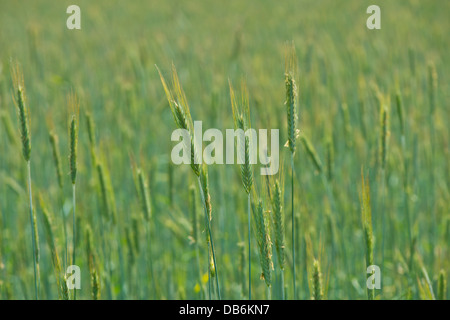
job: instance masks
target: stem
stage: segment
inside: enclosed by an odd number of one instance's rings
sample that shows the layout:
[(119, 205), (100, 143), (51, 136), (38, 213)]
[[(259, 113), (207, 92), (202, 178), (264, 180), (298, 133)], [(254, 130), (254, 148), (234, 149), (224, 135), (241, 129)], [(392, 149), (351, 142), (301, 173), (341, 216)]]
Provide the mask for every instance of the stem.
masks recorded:
[(291, 202), (292, 208), (292, 217), (291, 215), (292, 223), (292, 243), (293, 263), (293, 283), (294, 297), (294, 301), (296, 298), (296, 271), (295, 266), (296, 262), (295, 257), (295, 230), (294, 209), (294, 155), (295, 154), (291, 153), (291, 196), (292, 204)]
[[(72, 259), (73, 263), (71, 264), (76, 265), (76, 219), (76, 187), (75, 183), (73, 184), (72, 185), (72, 192), (73, 198), (72, 196), (73, 206), (73, 252)], [(74, 288), (74, 294), (73, 299), (76, 300), (76, 288)]]
[(272, 299), (271, 296), (271, 287), (269, 286), (267, 286), (267, 300), (271, 300)]
[[(214, 245), (211, 231), (210, 222), (208, 216), (203, 190), (201, 183), (200, 177), (198, 177), (198, 180), (200, 191), (202, 202), (204, 207), (205, 217), (207, 221), (208, 232), (210, 240), (212, 254), (213, 256), (213, 260), (215, 271), (216, 284), (217, 288), (218, 296), (219, 300), (221, 300), (220, 289), (218, 276), (218, 272), (215, 255)], [(209, 277), (211, 276), (209, 273)]]
[(281, 269), (281, 288), (282, 300), (285, 300), (285, 295), (284, 280), (284, 269)]
[(36, 300), (39, 300), (38, 289), (38, 284), (39, 280), (37, 274), (36, 248), (35, 236), (34, 231), (33, 207), (32, 198), (31, 174), (31, 170), (30, 161), (27, 161), (28, 177), (29, 200), (30, 214), (30, 224), (32, 240), (33, 252), (34, 269), (35, 291), (35, 296)]
[(248, 280), (249, 296), (249, 300), (251, 300), (251, 214), (250, 209), (251, 211), (250, 205), (251, 207), (251, 196), (249, 192), (248, 197)]

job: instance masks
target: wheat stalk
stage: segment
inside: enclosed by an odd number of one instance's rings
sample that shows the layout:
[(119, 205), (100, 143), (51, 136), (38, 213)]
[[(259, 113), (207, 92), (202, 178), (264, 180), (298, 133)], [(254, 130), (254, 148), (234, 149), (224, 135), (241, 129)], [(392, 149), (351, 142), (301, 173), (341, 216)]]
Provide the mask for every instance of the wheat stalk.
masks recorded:
[[(68, 103), (68, 107), (72, 114), (69, 121), (69, 158), (70, 176), (72, 185), (72, 189), (73, 229), (73, 234), (72, 239), (73, 243), (72, 254), (72, 264), (76, 266), (76, 188), (77, 166), (77, 156), (78, 134), (78, 120), (79, 102), (77, 96), (72, 92), (67, 96)], [(76, 288), (74, 288), (73, 300), (76, 300)]]
[(294, 205), (294, 157), (296, 149), (296, 139), (298, 135), (297, 123), (298, 119), (297, 112), (297, 100), (298, 92), (295, 78), (296, 76), (296, 57), (295, 48), (293, 44), (286, 46), (285, 67), (285, 78), (286, 98), (285, 103), (287, 112), (288, 132), (288, 139), (286, 146), (291, 150), (291, 204), (292, 210), (291, 214), (292, 236), (293, 274), (293, 284), (294, 300), (296, 297), (296, 286), (295, 245), (295, 230)]
[(26, 103), (27, 102), (26, 98), (24, 82), (22, 70), (17, 62), (16, 63), (12, 62), (11, 71), (14, 89), (16, 96), (13, 100), (16, 106), (18, 112), (20, 133), (22, 144), (22, 154), (27, 164), (29, 204), (30, 212), (30, 223), (33, 253), (34, 268), (35, 296), (37, 301), (39, 298), (40, 278), (39, 273), (39, 242), (38, 237), (36, 216), (33, 210), (31, 174), (31, 166), (30, 162), (31, 154), (31, 137), (29, 128), (28, 109)]
[[(197, 156), (197, 152), (195, 146), (194, 139), (192, 134), (193, 128), (192, 120), (188, 103), (177, 74), (175, 66), (172, 63), (172, 89), (169, 88), (159, 69), (156, 67), (158, 72), (175, 122), (178, 128), (187, 130), (190, 136), (191, 152), (191, 167), (194, 173), (197, 177), (201, 198), (205, 213), (205, 221), (208, 233), (210, 248), (208, 245), (208, 257), (212, 250), (214, 272), (216, 280), (217, 292), (219, 300), (221, 299), (218, 273), (213, 240), (211, 229), (211, 212), (210, 197), (208, 192), (205, 193), (204, 187), (208, 185), (207, 180), (207, 172), (206, 166), (200, 167)], [(210, 282), (211, 268), (210, 259), (208, 259), (209, 268), (210, 270), (209, 280)]]
[(249, 138), (245, 133), (246, 130), (251, 128), (250, 121), (248, 92), (244, 81), (241, 85), (241, 98), (239, 102), (238, 101), (234, 90), (231, 81), (229, 81), (230, 94), (234, 124), (235, 129), (239, 129), (243, 131), (244, 136), (243, 141), (238, 141), (238, 150), (243, 150), (244, 156), (244, 162), (240, 167), (242, 182), (244, 189), (247, 194), (248, 231), (248, 280), (249, 300), (251, 300), (251, 193), (253, 182), (253, 175), (252, 166), (250, 162), (250, 142)]
[(268, 299), (272, 298), (271, 297), (271, 292), (270, 288), (272, 283), (271, 272), (273, 268), (272, 257), (272, 244), (270, 236), (269, 221), (264, 211), (263, 206), (262, 200), (258, 200), (257, 206), (253, 205), (253, 209), (255, 224), (257, 242), (260, 256), (260, 261), (262, 272), (261, 277), (265, 282), (268, 289)]

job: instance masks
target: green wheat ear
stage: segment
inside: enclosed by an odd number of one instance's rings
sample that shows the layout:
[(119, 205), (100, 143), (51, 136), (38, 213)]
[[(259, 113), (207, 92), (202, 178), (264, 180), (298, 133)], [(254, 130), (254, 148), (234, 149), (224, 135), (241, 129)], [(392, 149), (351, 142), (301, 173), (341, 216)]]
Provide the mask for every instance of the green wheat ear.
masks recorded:
[(18, 63), (13, 63), (11, 67), (11, 73), (16, 97), (14, 101), (17, 107), (18, 114), (20, 127), (20, 133), (22, 144), (22, 151), (24, 159), (28, 162), (31, 156), (31, 137), (29, 128), (28, 109), (26, 103), (26, 96), (23, 75), (22, 71)]
[(96, 261), (95, 248), (93, 244), (92, 231), (91, 226), (87, 225), (85, 233), (86, 241), (86, 251), (91, 282), (91, 294), (93, 300), (100, 300), (100, 281), (97, 270), (96, 265)]
[(97, 162), (97, 165), (96, 165), (98, 177), (101, 196), (102, 201), (103, 205), (103, 210), (101, 210), (102, 214), (106, 217), (109, 217), (110, 214), (107, 188), (105, 174), (103, 166), (101, 162)]
[(20, 128), (19, 128), (22, 144), (22, 150), (23, 156), (27, 164), (28, 178), (28, 191), (30, 215), (30, 223), (33, 253), (34, 272), (35, 294), (36, 300), (39, 300), (40, 275), (39, 262), (39, 242), (36, 215), (33, 209), (32, 182), (31, 177), (31, 165), (30, 161), (31, 153), (31, 146), (30, 133), (28, 119), (28, 110), (26, 104), (26, 98), (23, 74), (18, 63), (11, 62), (11, 73), (15, 92), (17, 95), (14, 100), (18, 113)]
[[(212, 210), (211, 197), (209, 191), (209, 184), (207, 166), (203, 164), (201, 174), (201, 179), (204, 196), (205, 201), (205, 205), (207, 210), (209, 220), (211, 221), (212, 217)], [(207, 237), (209, 237), (207, 232)], [(208, 241), (209, 243), (209, 238)]]
[[(247, 129), (251, 128), (249, 109), (249, 102), (248, 93), (245, 82), (241, 82), (241, 96), (238, 100), (232, 85), (231, 81), (229, 81), (230, 97), (231, 98), (232, 112), (234, 121), (235, 129), (241, 129), (245, 133)], [(246, 134), (244, 137), (243, 145), (238, 146), (244, 151), (244, 163), (240, 165), (241, 171), (241, 176), (243, 185), (245, 190), (247, 194), (250, 194), (252, 187), (253, 183), (253, 179), (252, 166), (250, 160), (250, 142), (249, 138)]]
[(75, 116), (72, 116), (72, 119), (70, 125), (70, 157), (69, 155), (70, 161), (70, 172), (72, 184), (75, 184), (76, 180), (77, 168), (77, 145), (78, 141), (77, 132), (77, 125)]
[(296, 76), (296, 57), (295, 48), (293, 44), (287, 46), (286, 50), (285, 69), (285, 78), (286, 98), (285, 103), (287, 112), (288, 128), (288, 140), (287, 145), (293, 155), (296, 150), (296, 139), (298, 135), (297, 123), (298, 119), (297, 110), (297, 104), (298, 92), (295, 78)]
[(256, 207), (253, 203), (253, 210), (255, 223), (255, 227), (257, 235), (257, 240), (260, 257), (260, 261), (262, 272), (261, 277), (265, 282), (267, 287), (270, 287), (272, 283), (271, 272), (273, 268), (272, 257), (272, 244), (270, 236), (269, 222), (264, 211), (263, 206), (262, 200), (258, 200)]
[(283, 196), (279, 181), (276, 179), (275, 183), (273, 195), (272, 200), (273, 218), (273, 222), (275, 238), (275, 245), (278, 261), (280, 265), (280, 269), (284, 271), (285, 259), (284, 251), (285, 247), (284, 229), (283, 202)]
[(322, 174), (323, 170), (323, 166), (321, 161), (314, 147), (306, 136), (305, 134), (301, 134), (300, 139), (305, 148), (306, 151), (308, 155), (311, 159), (316, 169), (319, 173), (320, 174)]
[[(373, 235), (372, 218), (370, 200), (370, 192), (369, 179), (365, 180), (361, 169), (361, 174), (362, 184), (360, 197), (361, 209), (361, 217), (364, 234), (366, 247), (366, 268), (374, 264), (373, 251), (374, 244), (373, 243)], [(368, 299), (372, 301), (375, 297), (374, 289), (367, 289)], [(367, 276), (370, 277), (370, 275)]]
[(438, 285), (438, 295), (437, 293), (438, 300), (446, 300), (447, 292), (447, 287), (446, 274), (444, 269), (442, 269), (439, 274)]
[(58, 146), (58, 137), (52, 130), (49, 135), (49, 139), (52, 149), (52, 153), (55, 165), (57, 176), (58, 184), (61, 189), (63, 186), (63, 179), (62, 168), (61, 159)]
[(197, 159), (197, 151), (195, 147), (194, 140), (192, 133), (193, 129), (193, 124), (188, 103), (180, 82), (178, 76), (175, 66), (172, 63), (172, 89), (168, 86), (158, 67), (155, 67), (158, 71), (170, 108), (176, 124), (178, 128), (187, 130), (189, 132), (191, 148), (191, 167), (197, 177), (199, 177), (201, 173), (201, 169)]
[(13, 127), (13, 125), (11, 119), (9, 115), (6, 111), (0, 110), (0, 117), (7, 134), (9, 142), (13, 145), (16, 145), (17, 143), (17, 138), (15, 130)]

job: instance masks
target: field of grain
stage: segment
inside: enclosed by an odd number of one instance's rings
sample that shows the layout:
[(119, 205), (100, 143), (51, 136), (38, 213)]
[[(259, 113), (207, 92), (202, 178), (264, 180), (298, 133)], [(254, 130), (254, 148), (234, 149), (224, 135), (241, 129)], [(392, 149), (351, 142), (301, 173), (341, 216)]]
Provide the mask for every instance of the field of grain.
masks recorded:
[[(0, 2), (0, 299), (324, 299), (448, 299), (447, 281), (450, 262), (450, 217), (449, 104), (450, 44), (448, 40), (450, 3), (446, 1), (274, 1), (265, 0), (229, 1), (76, 1), (81, 10), (81, 31), (66, 28), (68, 1)], [(280, 172), (273, 176), (260, 176), (260, 164), (194, 166), (173, 164), (171, 134), (177, 127), (189, 127), (194, 120), (202, 120), (204, 129), (256, 128), (280, 130)], [(366, 8), (373, 3), (381, 7), (381, 30), (368, 30)], [(70, 264), (80, 267), (81, 289), (68, 289), (65, 272)], [(371, 289), (366, 286), (368, 265), (378, 266), (382, 288)], [(240, 82), (247, 84), (248, 108), (238, 97), (243, 93)], [(185, 96), (172, 80), (176, 73)]]

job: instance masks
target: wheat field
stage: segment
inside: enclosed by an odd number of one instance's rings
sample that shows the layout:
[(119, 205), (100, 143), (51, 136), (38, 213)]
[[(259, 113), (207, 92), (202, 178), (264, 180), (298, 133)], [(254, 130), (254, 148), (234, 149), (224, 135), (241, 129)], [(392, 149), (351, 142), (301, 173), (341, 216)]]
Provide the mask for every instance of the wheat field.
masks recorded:
[[(40, 0), (31, 2), (0, 1), (0, 299), (378, 299), (448, 299), (447, 281), (450, 262), (449, 76), (450, 72), (448, 29), (449, 1), (377, 1), (381, 9), (381, 30), (369, 30), (366, 26), (368, 1), (202, 1), (76, 1), (81, 10), (81, 30), (69, 30), (66, 26), (68, 2)], [(171, 133), (178, 128), (191, 128), (193, 121), (202, 121), (205, 129), (279, 129), (280, 171), (272, 176), (260, 175), (260, 164), (249, 165), (248, 140), (243, 141), (245, 164), (175, 165), (171, 159)], [(81, 288), (74, 290), (68, 284), (71, 264), (79, 267)], [(381, 276), (381, 288), (369, 288), (366, 282), (375, 264)], [(192, 159), (203, 153), (192, 148)]]

